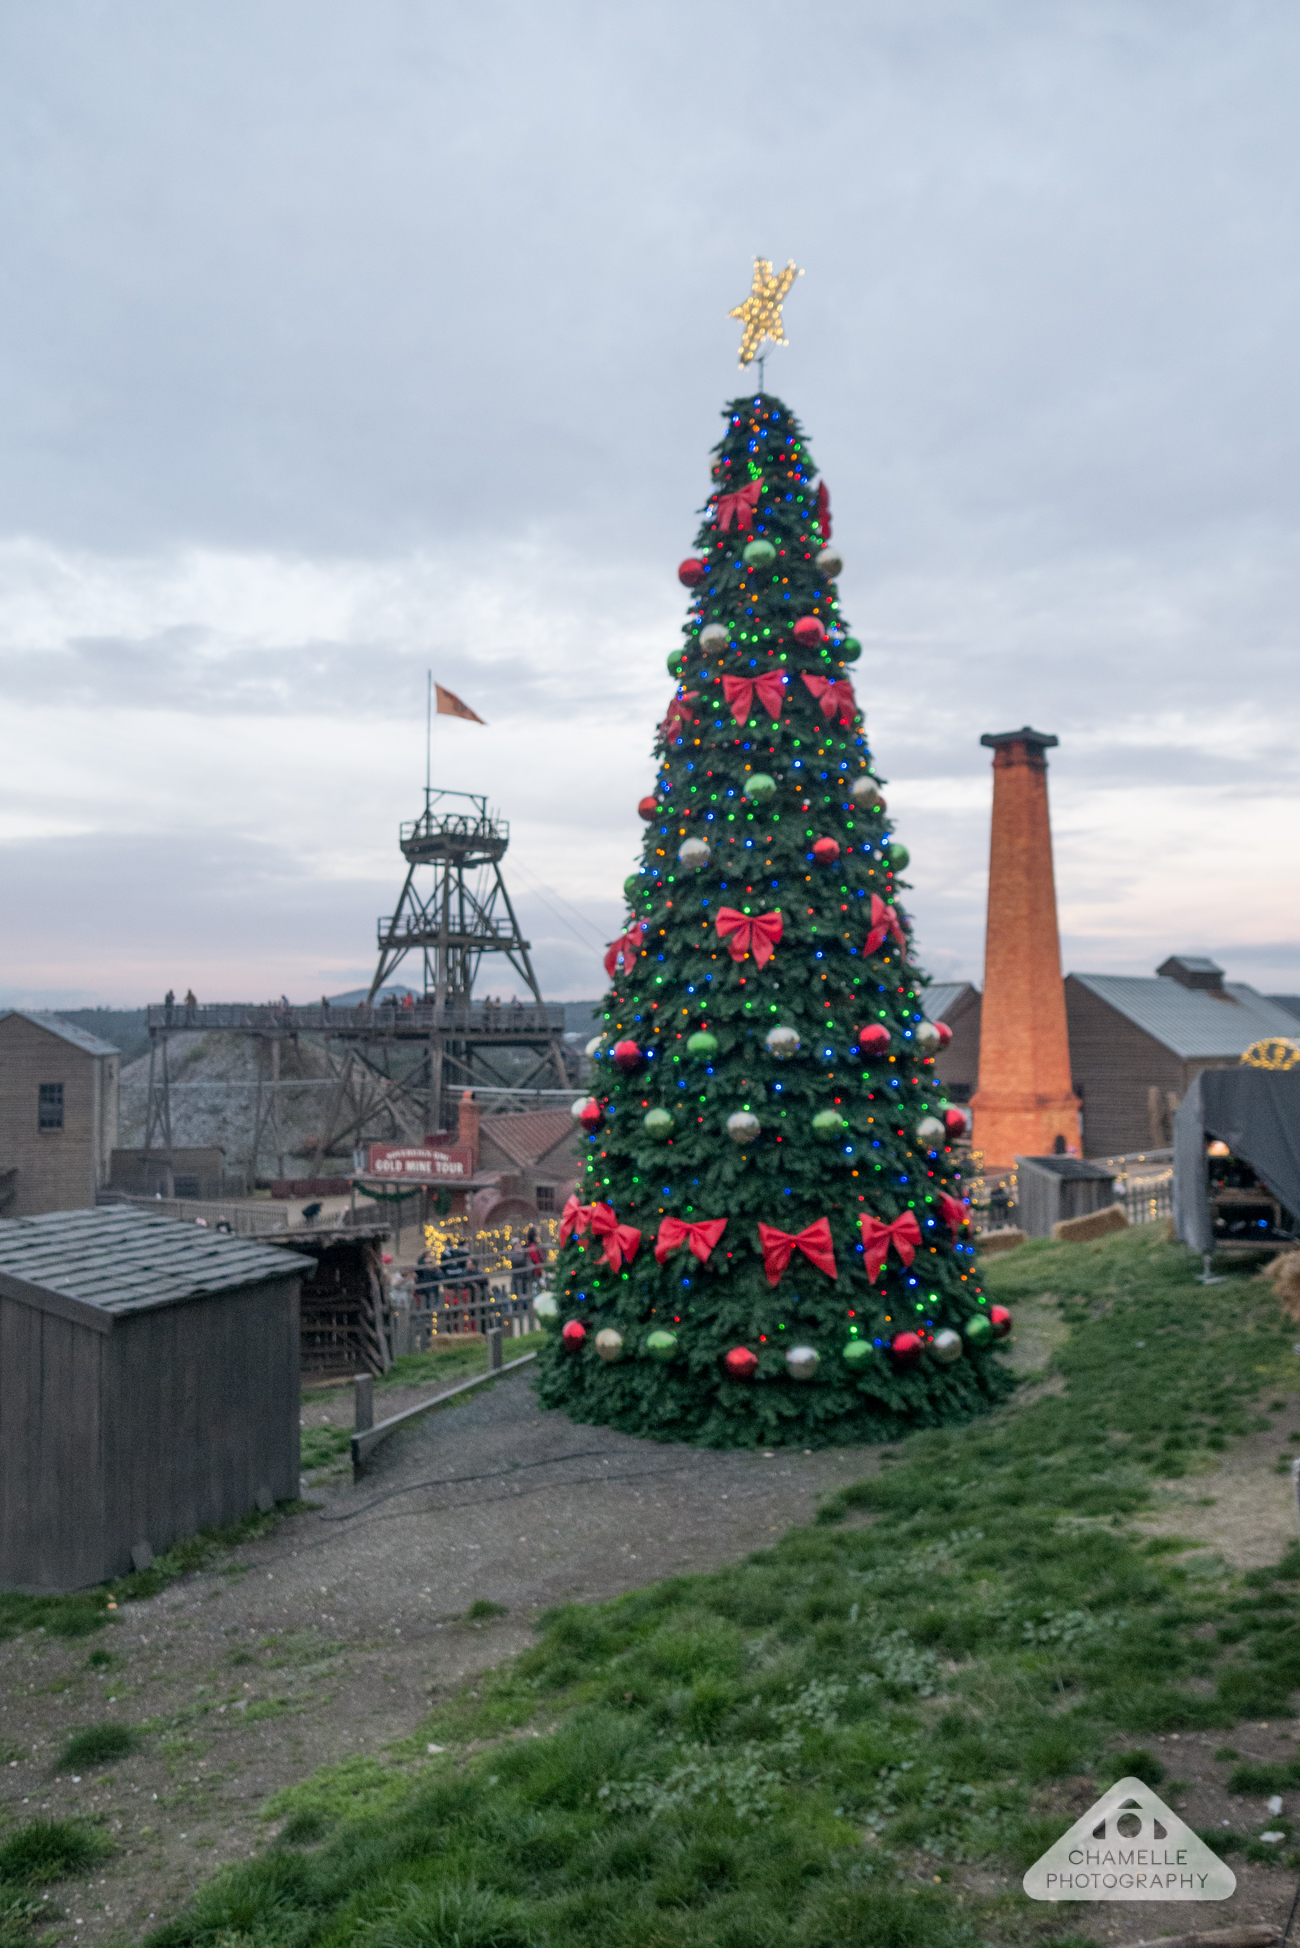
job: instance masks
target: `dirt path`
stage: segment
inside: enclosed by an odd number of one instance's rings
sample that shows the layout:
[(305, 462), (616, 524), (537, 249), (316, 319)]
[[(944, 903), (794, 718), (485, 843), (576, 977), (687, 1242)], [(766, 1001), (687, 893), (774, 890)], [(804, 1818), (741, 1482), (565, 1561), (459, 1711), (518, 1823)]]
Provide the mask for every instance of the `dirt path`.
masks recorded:
[[(69, 1937), (79, 1943), (134, 1943), (152, 1920), (175, 1912), (216, 1865), (251, 1853), (266, 1835), (260, 1811), (268, 1795), (326, 1762), (373, 1753), (409, 1731), (433, 1699), (528, 1645), (537, 1612), (561, 1601), (601, 1599), (673, 1574), (736, 1560), (812, 1514), (823, 1497), (877, 1465), (879, 1450), (735, 1455), (650, 1443), (574, 1423), (537, 1407), (526, 1369), (391, 1438), (357, 1486), (344, 1476), (311, 1494), (322, 1505), (150, 1601), (124, 1606), (110, 1630), (69, 1644), (33, 1633), (0, 1646), (4, 1811), (22, 1817), (79, 1814), (105, 1820), (118, 1849), (93, 1882), (52, 1889), (69, 1915)], [(147, 1728), (140, 1753), (77, 1779), (55, 1763), (69, 1731), (108, 1721)], [(462, 1619), (475, 1599), (506, 1606), (508, 1615), (477, 1626)], [(335, 1419), (343, 1409), (308, 1396), (304, 1419)], [(108, 1652), (107, 1669), (86, 1661)]]
[[(526, 1369), (403, 1432), (380, 1449), (360, 1484), (343, 1474), (310, 1491), (319, 1506), (149, 1602), (125, 1606), (108, 1632), (69, 1644), (34, 1634), (0, 1645), (0, 1797), (9, 1816), (81, 1814), (104, 1820), (118, 1849), (94, 1880), (52, 1889), (67, 1913), (66, 1938), (81, 1943), (134, 1944), (152, 1921), (176, 1912), (219, 1863), (250, 1854), (267, 1835), (260, 1811), (273, 1791), (348, 1755), (375, 1755), (411, 1730), (432, 1701), (529, 1644), (537, 1612), (561, 1601), (600, 1599), (674, 1574), (734, 1561), (812, 1515), (822, 1498), (878, 1466), (881, 1449), (735, 1455), (638, 1441), (539, 1410)], [(1300, 1401), (1291, 1398), (1268, 1433), (1236, 1442), (1214, 1466), (1167, 1486), (1144, 1528), (1178, 1535), (1238, 1568), (1276, 1560), (1297, 1529), (1289, 1479), (1277, 1471), (1279, 1455), (1300, 1451)], [(1264, 1811), (1227, 1795), (1224, 1746), (1261, 1760), (1297, 1753), (1295, 1725), (1244, 1725), (1229, 1733), (1135, 1738), (1169, 1766), (1166, 1795), (1194, 1826), (1250, 1823)], [(1075, 1909), (1074, 1927), (1102, 1941), (1132, 1941), (1174, 1928), (1281, 1917), (1295, 1876), (1240, 1864), (1238, 1895), (1209, 1919), (1183, 1907)], [(68, 1731), (107, 1721), (146, 1728), (142, 1751), (77, 1780), (55, 1762)], [(1054, 1302), (1021, 1306), (1012, 1358), (1023, 1375), (1041, 1368), (1065, 1334)], [(1067, 1780), (1042, 1792), (1040, 1810), (1077, 1817), (1091, 1788)], [(302, 1409), (307, 1424), (344, 1422), (351, 1402), (309, 1394)], [(471, 1624), (464, 1612), (477, 1600), (505, 1606), (506, 1616)]]

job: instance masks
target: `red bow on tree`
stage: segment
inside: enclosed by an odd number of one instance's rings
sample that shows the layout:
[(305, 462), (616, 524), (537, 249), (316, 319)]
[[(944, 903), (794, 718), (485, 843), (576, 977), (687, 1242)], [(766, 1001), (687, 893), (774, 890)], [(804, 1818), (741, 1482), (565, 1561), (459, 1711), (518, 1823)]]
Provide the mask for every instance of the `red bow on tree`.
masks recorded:
[(723, 533), (730, 531), (733, 521), (739, 531), (749, 531), (762, 491), (762, 479), (751, 482), (740, 490), (720, 497), (717, 503), (716, 515), (718, 530)]
[(920, 1228), (915, 1214), (909, 1210), (887, 1225), (876, 1218), (865, 1216), (860, 1219), (862, 1241), (865, 1247), (865, 1265), (870, 1280), (873, 1284), (885, 1260), (891, 1242), (905, 1267), (913, 1262), (916, 1250), (922, 1241)]
[(858, 708), (851, 681), (847, 678), (832, 678), (801, 671), (802, 680), (811, 693), (819, 699), (822, 712), (828, 718), (838, 717), (842, 724), (851, 724)]
[(634, 1227), (619, 1224), (612, 1206), (607, 1203), (595, 1203), (588, 1208), (593, 1236), (605, 1239), (605, 1261), (614, 1272), (620, 1271), (625, 1260), (629, 1263), (634, 1259), (641, 1240), (641, 1231)]
[(590, 1210), (588, 1206), (583, 1205), (575, 1195), (570, 1195), (562, 1210), (559, 1228), (559, 1242), (565, 1244), (575, 1232), (580, 1235), (585, 1230), (590, 1220)]
[(823, 542), (828, 542), (832, 535), (829, 492), (824, 479), (819, 485), (816, 502), (816, 512), (821, 535)]
[(878, 895), (872, 894), (871, 927), (864, 948), (865, 954), (872, 954), (879, 950), (887, 937), (891, 936), (906, 956), (907, 940), (895, 909), (881, 900)]
[(684, 735), (685, 727), (695, 719), (686, 711), (686, 706), (698, 698), (698, 691), (674, 696), (669, 705), (664, 719), (659, 728), (666, 741), (671, 742), (679, 735)]
[(941, 1193), (937, 1201), (942, 1219), (949, 1226), (954, 1243), (962, 1226), (970, 1217), (970, 1209), (969, 1200), (959, 1200), (947, 1193)]
[(645, 936), (644, 923), (637, 922), (623, 933), (615, 942), (610, 944), (604, 962), (606, 972), (612, 979), (616, 968), (620, 967), (630, 975)]
[(753, 711), (755, 697), (773, 719), (780, 717), (783, 700), (783, 690), (786, 679), (783, 673), (773, 672), (753, 679), (724, 676), (722, 680), (725, 698), (738, 725), (744, 725)]
[(721, 907), (715, 918), (715, 928), (720, 939), (726, 939), (731, 957), (739, 963), (751, 950), (760, 969), (768, 962), (783, 933), (783, 919), (779, 910), (751, 917), (731, 907)]
[(824, 1217), (811, 1224), (797, 1235), (760, 1223), (758, 1227), (764, 1262), (764, 1268), (769, 1284), (775, 1287), (797, 1248), (810, 1262), (833, 1279), (838, 1277), (829, 1220)]
[(707, 1263), (713, 1249), (718, 1243), (727, 1227), (728, 1219), (688, 1222), (668, 1215), (661, 1222), (654, 1248), (654, 1256), (661, 1266), (665, 1264), (669, 1255), (685, 1243), (700, 1263)]

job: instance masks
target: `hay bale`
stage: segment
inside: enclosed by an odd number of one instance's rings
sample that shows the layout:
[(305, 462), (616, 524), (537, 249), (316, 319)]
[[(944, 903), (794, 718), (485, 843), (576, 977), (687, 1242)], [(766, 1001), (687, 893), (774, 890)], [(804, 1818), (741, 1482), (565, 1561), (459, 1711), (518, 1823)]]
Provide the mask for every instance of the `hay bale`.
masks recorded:
[(1293, 1323), (1300, 1324), (1300, 1249), (1283, 1252), (1275, 1257), (1262, 1275), (1272, 1282), (1281, 1310)]
[(1083, 1242), (1093, 1240), (1128, 1227), (1128, 1217), (1122, 1205), (1112, 1204), (1094, 1212), (1076, 1218), (1060, 1220), (1052, 1226), (1052, 1238), (1058, 1241)]
[(1027, 1234), (1018, 1228), (1009, 1227), (976, 1235), (977, 1250), (982, 1257), (1007, 1251), (1026, 1242)]

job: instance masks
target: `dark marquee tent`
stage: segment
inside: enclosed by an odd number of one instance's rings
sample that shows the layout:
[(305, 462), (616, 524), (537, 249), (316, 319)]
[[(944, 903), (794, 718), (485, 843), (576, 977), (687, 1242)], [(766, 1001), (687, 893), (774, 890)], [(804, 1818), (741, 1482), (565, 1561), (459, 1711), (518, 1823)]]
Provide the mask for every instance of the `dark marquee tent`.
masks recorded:
[(1176, 1231), (1185, 1244), (1202, 1254), (1214, 1250), (1215, 1241), (1207, 1181), (1206, 1140), (1214, 1137), (1226, 1143), (1233, 1156), (1249, 1166), (1287, 1212), (1300, 1218), (1300, 1068), (1273, 1070), (1245, 1066), (1205, 1070), (1195, 1077), (1178, 1109), (1174, 1123), (1174, 1203)]

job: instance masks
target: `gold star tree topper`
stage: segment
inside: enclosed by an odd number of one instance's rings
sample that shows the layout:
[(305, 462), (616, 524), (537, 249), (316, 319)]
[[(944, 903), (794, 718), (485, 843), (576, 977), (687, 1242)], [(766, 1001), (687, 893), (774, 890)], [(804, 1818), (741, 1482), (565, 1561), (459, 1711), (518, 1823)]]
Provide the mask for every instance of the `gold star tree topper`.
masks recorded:
[(771, 261), (756, 257), (750, 295), (743, 304), (729, 312), (728, 316), (743, 320), (744, 329), (739, 352), (739, 363), (742, 368), (752, 362), (765, 339), (781, 345), (786, 345), (781, 308), (797, 275), (802, 275), (791, 260), (781, 272), (774, 274)]

